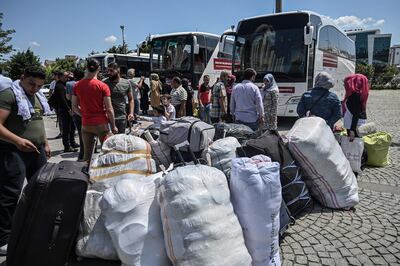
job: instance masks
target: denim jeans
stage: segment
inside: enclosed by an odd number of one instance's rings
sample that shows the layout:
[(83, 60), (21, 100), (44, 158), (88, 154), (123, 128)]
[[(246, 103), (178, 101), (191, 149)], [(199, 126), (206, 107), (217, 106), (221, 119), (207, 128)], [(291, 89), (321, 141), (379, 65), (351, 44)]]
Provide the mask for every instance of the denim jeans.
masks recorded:
[(62, 140), (64, 148), (65, 149), (67, 149), (71, 147), (71, 145), (75, 144), (75, 126), (72, 120), (72, 116), (69, 114), (67, 110), (62, 110), (59, 115), (62, 122), (62, 126), (63, 130), (62, 131)]
[(134, 113), (135, 115), (139, 115), (140, 105), (140, 101), (138, 99), (134, 99)]
[(33, 152), (23, 152), (18, 150), (14, 145), (8, 144), (0, 144), (0, 246), (7, 244), (9, 235), (11, 230), (12, 220), (23, 185), (25, 177), (29, 181), (34, 174), (45, 164), (47, 160), (44, 148), (44, 144), (38, 147), (40, 154)]
[(211, 124), (211, 119), (210, 115), (211, 109), (211, 104), (209, 104), (203, 107), (201, 107), (201, 111), (200, 116), (201, 120), (209, 124)]
[(82, 160), (83, 159), (84, 151), (82, 136), (82, 132), (81, 131), (82, 127), (82, 123), (81, 118), (79, 115), (74, 114), (72, 118), (76, 128), (78, 132), (79, 138), (79, 143), (80, 147), (79, 151), (78, 160)]

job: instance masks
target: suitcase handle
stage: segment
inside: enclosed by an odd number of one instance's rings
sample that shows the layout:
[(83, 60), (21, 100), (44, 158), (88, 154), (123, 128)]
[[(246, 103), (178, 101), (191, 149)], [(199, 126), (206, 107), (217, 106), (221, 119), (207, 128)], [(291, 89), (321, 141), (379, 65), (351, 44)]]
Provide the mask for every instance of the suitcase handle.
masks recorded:
[(51, 236), (52, 236), (48, 247), (50, 251), (56, 247), (56, 245), (55, 243), (58, 237), (59, 232), (62, 221), (63, 211), (61, 210), (60, 209), (57, 213), (54, 223), (53, 231), (52, 232)]

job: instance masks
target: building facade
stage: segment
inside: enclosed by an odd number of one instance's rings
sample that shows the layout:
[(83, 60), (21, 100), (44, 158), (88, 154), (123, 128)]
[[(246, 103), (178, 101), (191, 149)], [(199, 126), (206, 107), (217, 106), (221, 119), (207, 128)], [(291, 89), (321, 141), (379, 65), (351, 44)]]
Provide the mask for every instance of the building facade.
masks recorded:
[(396, 67), (400, 68), (400, 45), (395, 45), (390, 48), (389, 57), (389, 64), (391, 65), (398, 66)]
[(381, 34), (379, 29), (373, 29), (371, 30), (357, 30), (347, 31), (346, 33), (349, 37), (355, 41), (356, 53), (356, 62), (370, 65), (374, 65), (376, 67), (382, 68), (386, 67), (389, 63), (389, 54), (391, 42), (391, 34)]

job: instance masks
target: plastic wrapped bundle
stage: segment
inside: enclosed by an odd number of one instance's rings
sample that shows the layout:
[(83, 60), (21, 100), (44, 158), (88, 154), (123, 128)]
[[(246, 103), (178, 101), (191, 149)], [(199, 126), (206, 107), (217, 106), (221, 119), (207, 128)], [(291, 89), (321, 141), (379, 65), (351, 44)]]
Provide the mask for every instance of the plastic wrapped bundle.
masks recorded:
[(111, 137), (104, 142), (102, 149), (102, 154), (101, 154), (93, 160), (90, 170), (90, 178), (93, 180), (98, 181), (116, 176), (119, 176), (123, 174), (144, 175), (150, 175), (155, 172), (155, 163), (151, 156), (151, 148), (148, 142), (138, 137), (128, 135), (120, 134)]
[(254, 266), (280, 265), (279, 246), (279, 234), (280, 224), (279, 217), (282, 200), (279, 165), (277, 162), (272, 162), (269, 157), (262, 155), (258, 155), (251, 158), (237, 158), (232, 160), (232, 169), (230, 183), (230, 187), (232, 195), (232, 203), (241, 225), (243, 229), (246, 246), (251, 254)]
[(100, 205), (105, 226), (110, 235), (115, 248), (123, 265), (136, 266), (166, 266), (171, 264), (166, 254), (165, 250), (160, 212), (160, 207), (156, 200), (156, 192), (155, 181), (162, 176), (162, 172), (148, 177), (120, 180), (114, 187), (110, 188), (105, 191)]
[(149, 144), (144, 140), (137, 137), (120, 134), (111, 137), (103, 144), (102, 153), (98, 157), (93, 160), (90, 170), (90, 176), (95, 182), (88, 187), (84, 208), (84, 216), (80, 226), (76, 248), (76, 255), (88, 258), (98, 258), (110, 260), (117, 260), (118, 258), (116, 251), (112, 243), (110, 236), (105, 227), (101, 214), (101, 210), (99, 204), (105, 190), (113, 186), (120, 180), (125, 178), (132, 179), (151, 175), (156, 172), (155, 163), (151, 158), (151, 150)]
[(158, 191), (158, 201), (160, 202), (165, 244), (168, 256), (174, 265), (185, 265), (202, 266), (207, 265), (220, 266), (244, 266), (251, 265), (251, 258), (244, 244), (243, 233), (230, 201), (230, 194), (224, 174), (218, 169), (202, 165), (191, 165), (180, 167), (169, 173), (161, 179)]
[(233, 158), (236, 158), (236, 149), (241, 146), (237, 139), (233, 137), (229, 137), (217, 140), (210, 145), (209, 148), (204, 151), (202, 157), (207, 160), (208, 155), (211, 160), (211, 166), (223, 171), (227, 178), (231, 177), (230, 176), (231, 168), (231, 162)]
[(83, 213), (85, 214), (80, 224), (76, 247), (76, 254), (81, 257), (88, 258), (98, 258), (108, 260), (118, 260), (118, 256), (110, 237), (110, 236), (105, 227), (101, 214), (101, 210), (99, 206), (103, 193), (108, 185), (107, 183), (99, 187), (99, 184), (95, 184), (87, 191)]
[(357, 181), (349, 162), (343, 153), (330, 128), (323, 119), (316, 117), (306, 117), (298, 120), (289, 132), (287, 136), (290, 151), (305, 172), (304, 179), (311, 193), (322, 205), (330, 208), (339, 209), (343, 208), (346, 209), (352, 207), (359, 203)]

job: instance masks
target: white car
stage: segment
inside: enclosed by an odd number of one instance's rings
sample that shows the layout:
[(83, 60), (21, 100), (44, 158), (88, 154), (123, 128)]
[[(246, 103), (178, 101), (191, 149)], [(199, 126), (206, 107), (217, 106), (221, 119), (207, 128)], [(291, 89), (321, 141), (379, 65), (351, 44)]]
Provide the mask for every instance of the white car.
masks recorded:
[(45, 84), (45, 86), (44, 84), (40, 90), (40, 92), (42, 92), (46, 97), (47, 99), (49, 96), (50, 88), (50, 84)]

